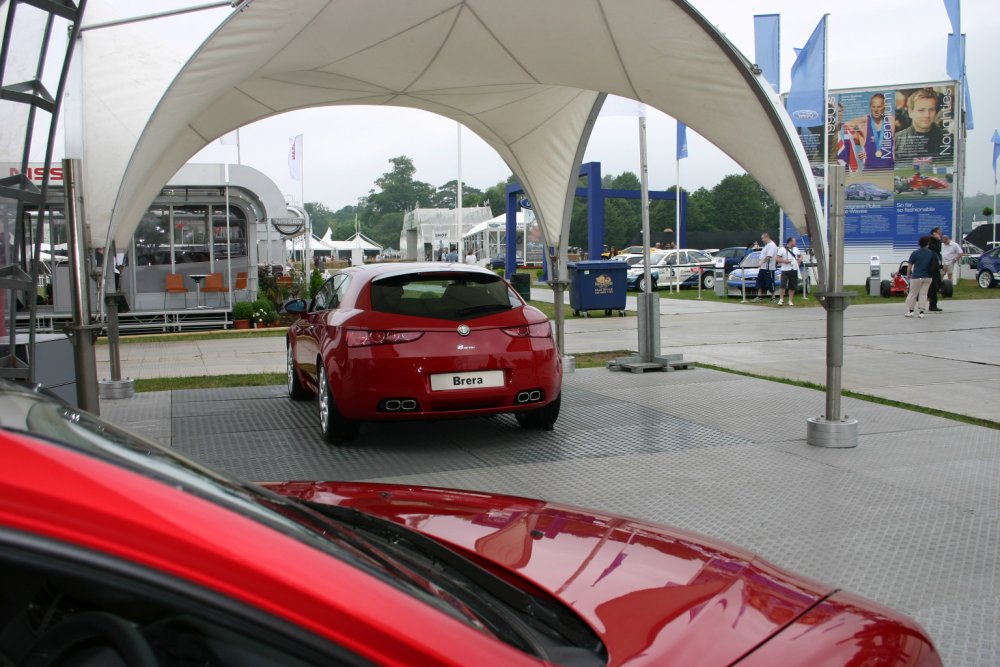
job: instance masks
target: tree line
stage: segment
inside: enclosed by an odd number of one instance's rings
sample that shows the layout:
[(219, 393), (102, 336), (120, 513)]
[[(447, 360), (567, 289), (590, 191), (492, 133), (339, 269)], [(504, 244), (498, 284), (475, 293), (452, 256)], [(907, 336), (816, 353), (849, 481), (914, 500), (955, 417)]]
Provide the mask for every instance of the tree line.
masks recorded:
[[(404, 155), (389, 159), (390, 169), (375, 180), (373, 189), (356, 204), (332, 211), (320, 203), (307, 203), (306, 208), (310, 215), (314, 234), (322, 237), (329, 228), (334, 239), (343, 240), (354, 234), (356, 218), (363, 234), (385, 247), (398, 248), (404, 213), (415, 208), (455, 208), (457, 183), (454, 179), (437, 187), (415, 179), (416, 169), (411, 158)], [(777, 204), (751, 176), (745, 174), (727, 176), (711, 189), (703, 188), (688, 193), (687, 222), (689, 231), (758, 231), (774, 227), (779, 211)], [(605, 243), (618, 247), (628, 246), (637, 238), (642, 227), (640, 200), (607, 199), (605, 205)], [(506, 212), (506, 187), (517, 180), (512, 176), (482, 191), (463, 183), (463, 207), (489, 206), (494, 216)], [(577, 197), (572, 214), (569, 245), (587, 249), (587, 205), (584, 198)], [(653, 233), (676, 226), (674, 201), (653, 201), (650, 206), (650, 227)], [(639, 190), (640, 179), (631, 171), (616, 175), (605, 175), (601, 181), (604, 188)], [(580, 187), (587, 185), (581, 180)]]

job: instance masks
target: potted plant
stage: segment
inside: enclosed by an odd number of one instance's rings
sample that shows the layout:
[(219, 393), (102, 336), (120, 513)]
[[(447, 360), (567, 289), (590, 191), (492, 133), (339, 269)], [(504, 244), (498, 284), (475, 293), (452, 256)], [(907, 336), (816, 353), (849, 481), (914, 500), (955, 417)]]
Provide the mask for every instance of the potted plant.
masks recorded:
[(278, 319), (277, 307), (267, 298), (260, 298), (252, 303), (253, 309), (252, 318), (256, 327), (261, 328), (272, 326)]
[(254, 314), (254, 303), (246, 301), (239, 301), (234, 303), (232, 311), (234, 322), (234, 328), (239, 329), (250, 329), (250, 321)]

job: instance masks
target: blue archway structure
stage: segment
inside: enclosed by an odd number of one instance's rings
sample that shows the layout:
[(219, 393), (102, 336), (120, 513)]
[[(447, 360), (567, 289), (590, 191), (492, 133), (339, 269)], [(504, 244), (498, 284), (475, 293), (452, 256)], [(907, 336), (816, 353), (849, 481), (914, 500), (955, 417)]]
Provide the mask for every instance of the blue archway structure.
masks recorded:
[[(576, 196), (586, 197), (588, 205), (588, 251), (592, 260), (594, 249), (603, 248), (604, 230), (605, 204), (606, 198), (641, 199), (641, 190), (607, 189), (601, 187), (602, 179), (600, 162), (591, 162), (581, 165), (579, 176), (587, 178), (587, 186), (576, 189)], [(506, 190), (506, 234), (505, 277), (509, 278), (516, 273), (516, 241), (517, 237), (516, 216), (518, 196), (524, 193), (524, 187), (518, 183), (510, 183)], [(686, 247), (686, 204), (687, 194), (682, 191), (680, 203), (681, 223), (676, 231), (677, 247)], [(677, 197), (676, 192), (652, 191), (648, 193), (649, 200), (661, 200), (676, 201)], [(548, 262), (544, 262), (547, 275)]]

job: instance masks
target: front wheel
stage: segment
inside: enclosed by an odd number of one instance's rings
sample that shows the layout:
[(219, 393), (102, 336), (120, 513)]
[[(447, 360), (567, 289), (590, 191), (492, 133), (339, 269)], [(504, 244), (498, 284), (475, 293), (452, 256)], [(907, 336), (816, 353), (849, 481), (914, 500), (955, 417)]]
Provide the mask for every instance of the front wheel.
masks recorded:
[(989, 288), (994, 286), (995, 281), (992, 272), (988, 270), (983, 270), (978, 274), (977, 279), (978, 284), (982, 288)]
[(329, 443), (337, 445), (356, 439), (360, 429), (360, 423), (356, 421), (345, 419), (337, 409), (333, 394), (330, 388), (325, 368), (322, 361), (318, 359), (319, 375), (319, 393), (318, 397), (320, 425), (324, 440)]
[(714, 289), (715, 282), (714, 271), (704, 271), (701, 279), (702, 283), (702, 288), (708, 290)]
[(528, 412), (521, 412), (515, 413), (515, 417), (519, 425), (525, 429), (552, 430), (554, 424), (558, 418), (560, 411), (561, 399), (561, 395), (544, 407)]

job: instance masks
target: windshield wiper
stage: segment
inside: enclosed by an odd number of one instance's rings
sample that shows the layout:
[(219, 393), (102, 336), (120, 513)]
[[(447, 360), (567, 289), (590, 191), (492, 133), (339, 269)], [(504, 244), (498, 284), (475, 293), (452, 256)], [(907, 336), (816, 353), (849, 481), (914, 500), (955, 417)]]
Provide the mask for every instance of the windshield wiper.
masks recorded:
[(506, 310), (509, 310), (514, 307), (509, 304), (503, 304), (498, 303), (494, 304), (484, 304), (463, 308), (456, 311), (457, 315), (467, 315), (477, 313)]
[(497, 606), (489, 598), (482, 596), (484, 592), (506, 605), (508, 615), (511, 611), (528, 616), (550, 632), (554, 631), (571, 645), (600, 653), (603, 647), (590, 628), (573, 613), (565, 609), (561, 603), (532, 595), (507, 582), (438, 541), (419, 532), (386, 519), (349, 508), (317, 504), (303, 500), (310, 507), (325, 515), (380, 537), (399, 550), (409, 550), (430, 559), (435, 566), (435, 573), (446, 576), (495, 610)]

